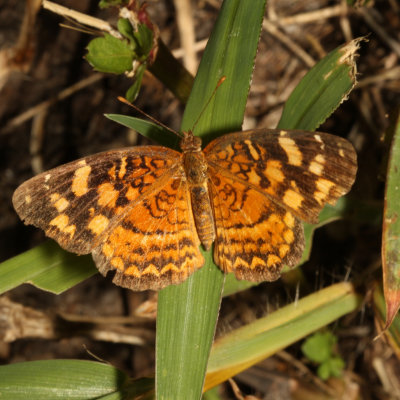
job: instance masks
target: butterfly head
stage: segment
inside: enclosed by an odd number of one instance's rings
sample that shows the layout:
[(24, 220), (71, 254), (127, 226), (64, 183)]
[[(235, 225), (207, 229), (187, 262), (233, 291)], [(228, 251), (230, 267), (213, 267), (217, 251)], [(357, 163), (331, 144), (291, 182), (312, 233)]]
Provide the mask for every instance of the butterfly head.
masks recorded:
[(180, 143), (180, 147), (182, 151), (182, 152), (186, 153), (191, 152), (200, 152), (201, 150), (201, 146), (202, 142), (200, 137), (194, 136), (192, 132), (188, 131), (189, 132), (183, 132), (184, 136)]

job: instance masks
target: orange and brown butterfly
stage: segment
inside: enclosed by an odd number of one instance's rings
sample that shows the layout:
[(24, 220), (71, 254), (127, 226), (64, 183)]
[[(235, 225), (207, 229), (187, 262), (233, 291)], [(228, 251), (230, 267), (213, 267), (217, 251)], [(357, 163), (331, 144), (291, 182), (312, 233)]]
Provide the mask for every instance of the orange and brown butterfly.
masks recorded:
[(102, 152), (61, 166), (32, 178), (18, 187), (13, 196), (13, 204), (21, 219), (42, 229), (65, 249), (78, 254), (91, 253), (100, 272), (105, 275), (109, 271), (115, 271), (114, 283), (135, 290), (160, 289), (168, 285), (181, 283), (205, 263), (199, 245), (209, 250), (214, 242), (214, 262), (225, 272), (233, 272), (237, 278), (253, 281), (272, 281), (278, 278), (283, 265), (294, 266), (299, 262), (304, 248), (304, 235), (301, 220), (311, 223), (317, 222), (319, 213), (326, 203), (334, 204), (338, 198), (349, 191), (354, 181), (357, 169), (356, 154), (351, 144), (344, 139), (325, 133), (260, 129), (227, 134), (216, 139), (201, 150), (201, 140), (190, 132), (182, 134), (181, 153), (165, 147), (146, 146)]

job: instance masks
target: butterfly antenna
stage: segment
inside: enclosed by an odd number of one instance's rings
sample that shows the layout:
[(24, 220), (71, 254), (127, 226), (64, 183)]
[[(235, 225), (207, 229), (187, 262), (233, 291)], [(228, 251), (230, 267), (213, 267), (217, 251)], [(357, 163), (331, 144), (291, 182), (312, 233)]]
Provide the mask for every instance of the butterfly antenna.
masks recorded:
[(156, 124), (171, 132), (176, 135), (182, 138), (182, 134), (172, 129), (148, 114), (121, 96), (118, 96), (118, 100), (125, 104), (126, 104), (133, 108), (138, 112), (146, 117)]
[(211, 95), (204, 106), (203, 107), (201, 111), (192, 128), (192, 130), (193, 132), (195, 128), (204, 112), (214, 97), (218, 89), (221, 85), (226, 79), (226, 76), (222, 76), (218, 82)]

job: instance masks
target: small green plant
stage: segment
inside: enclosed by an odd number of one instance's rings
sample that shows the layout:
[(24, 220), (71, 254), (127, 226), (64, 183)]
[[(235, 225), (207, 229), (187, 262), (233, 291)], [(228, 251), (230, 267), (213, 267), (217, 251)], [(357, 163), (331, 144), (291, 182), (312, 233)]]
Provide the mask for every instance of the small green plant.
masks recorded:
[(335, 348), (337, 341), (337, 337), (330, 332), (318, 332), (306, 339), (301, 348), (304, 355), (311, 361), (319, 365), (317, 369), (317, 374), (321, 379), (326, 380), (331, 377), (340, 377), (345, 366), (344, 360), (340, 356), (336, 354)]

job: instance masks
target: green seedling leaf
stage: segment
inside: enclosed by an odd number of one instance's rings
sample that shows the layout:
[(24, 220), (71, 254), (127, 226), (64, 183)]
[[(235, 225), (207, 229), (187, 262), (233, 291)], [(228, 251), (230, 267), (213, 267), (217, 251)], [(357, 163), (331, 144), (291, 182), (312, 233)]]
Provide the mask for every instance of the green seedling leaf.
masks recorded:
[(383, 274), (384, 292), (387, 310), (385, 329), (389, 327), (397, 313), (400, 306), (400, 255), (399, 251), (400, 247), (400, 204), (399, 200), (400, 190), (400, 116), (394, 124), (394, 133), (390, 151), (386, 183), (382, 236), (382, 262)]
[(134, 35), (133, 27), (132, 26), (129, 20), (125, 18), (120, 18), (117, 23), (117, 27), (119, 32), (128, 39), (131, 45), (132, 50), (136, 52), (137, 44)]
[(331, 377), (340, 377), (345, 366), (345, 364), (344, 360), (339, 357), (333, 357), (326, 361), (321, 364), (317, 369), (317, 373), (319, 377), (323, 380), (327, 380)]
[(303, 344), (301, 348), (305, 356), (310, 360), (317, 363), (322, 363), (328, 360), (332, 357), (333, 348), (337, 342), (337, 338), (330, 332), (317, 332), (306, 340)]
[(337, 342), (337, 338), (330, 332), (317, 332), (306, 340), (301, 347), (302, 351), (307, 358), (315, 363), (320, 364), (317, 370), (318, 375), (321, 379), (325, 380), (333, 376), (337, 377), (340, 376), (345, 364), (341, 358), (335, 355), (335, 346)]
[(347, 98), (349, 93), (356, 83), (356, 65), (354, 61), (361, 39), (356, 39), (334, 50), (315, 65), (303, 78), (292, 93), (285, 105), (278, 127), (284, 129), (295, 129), (314, 130), (329, 117), (336, 108)]
[(0, 294), (24, 283), (29, 283), (41, 289), (57, 294), (61, 293), (98, 272), (90, 256), (77, 256), (63, 250), (53, 241), (49, 241), (30, 250), (8, 260), (0, 264)]
[(134, 33), (134, 37), (139, 46), (141, 54), (146, 56), (147, 57), (153, 46), (153, 33), (151, 29), (145, 24), (139, 24), (138, 27), (138, 31)]
[(94, 39), (88, 44), (87, 48), (88, 52), (86, 56), (87, 61), (93, 66), (93, 68), (101, 72), (120, 74), (132, 70), (132, 63), (135, 55), (127, 42), (116, 38), (106, 33), (105, 32), (104, 37)]

